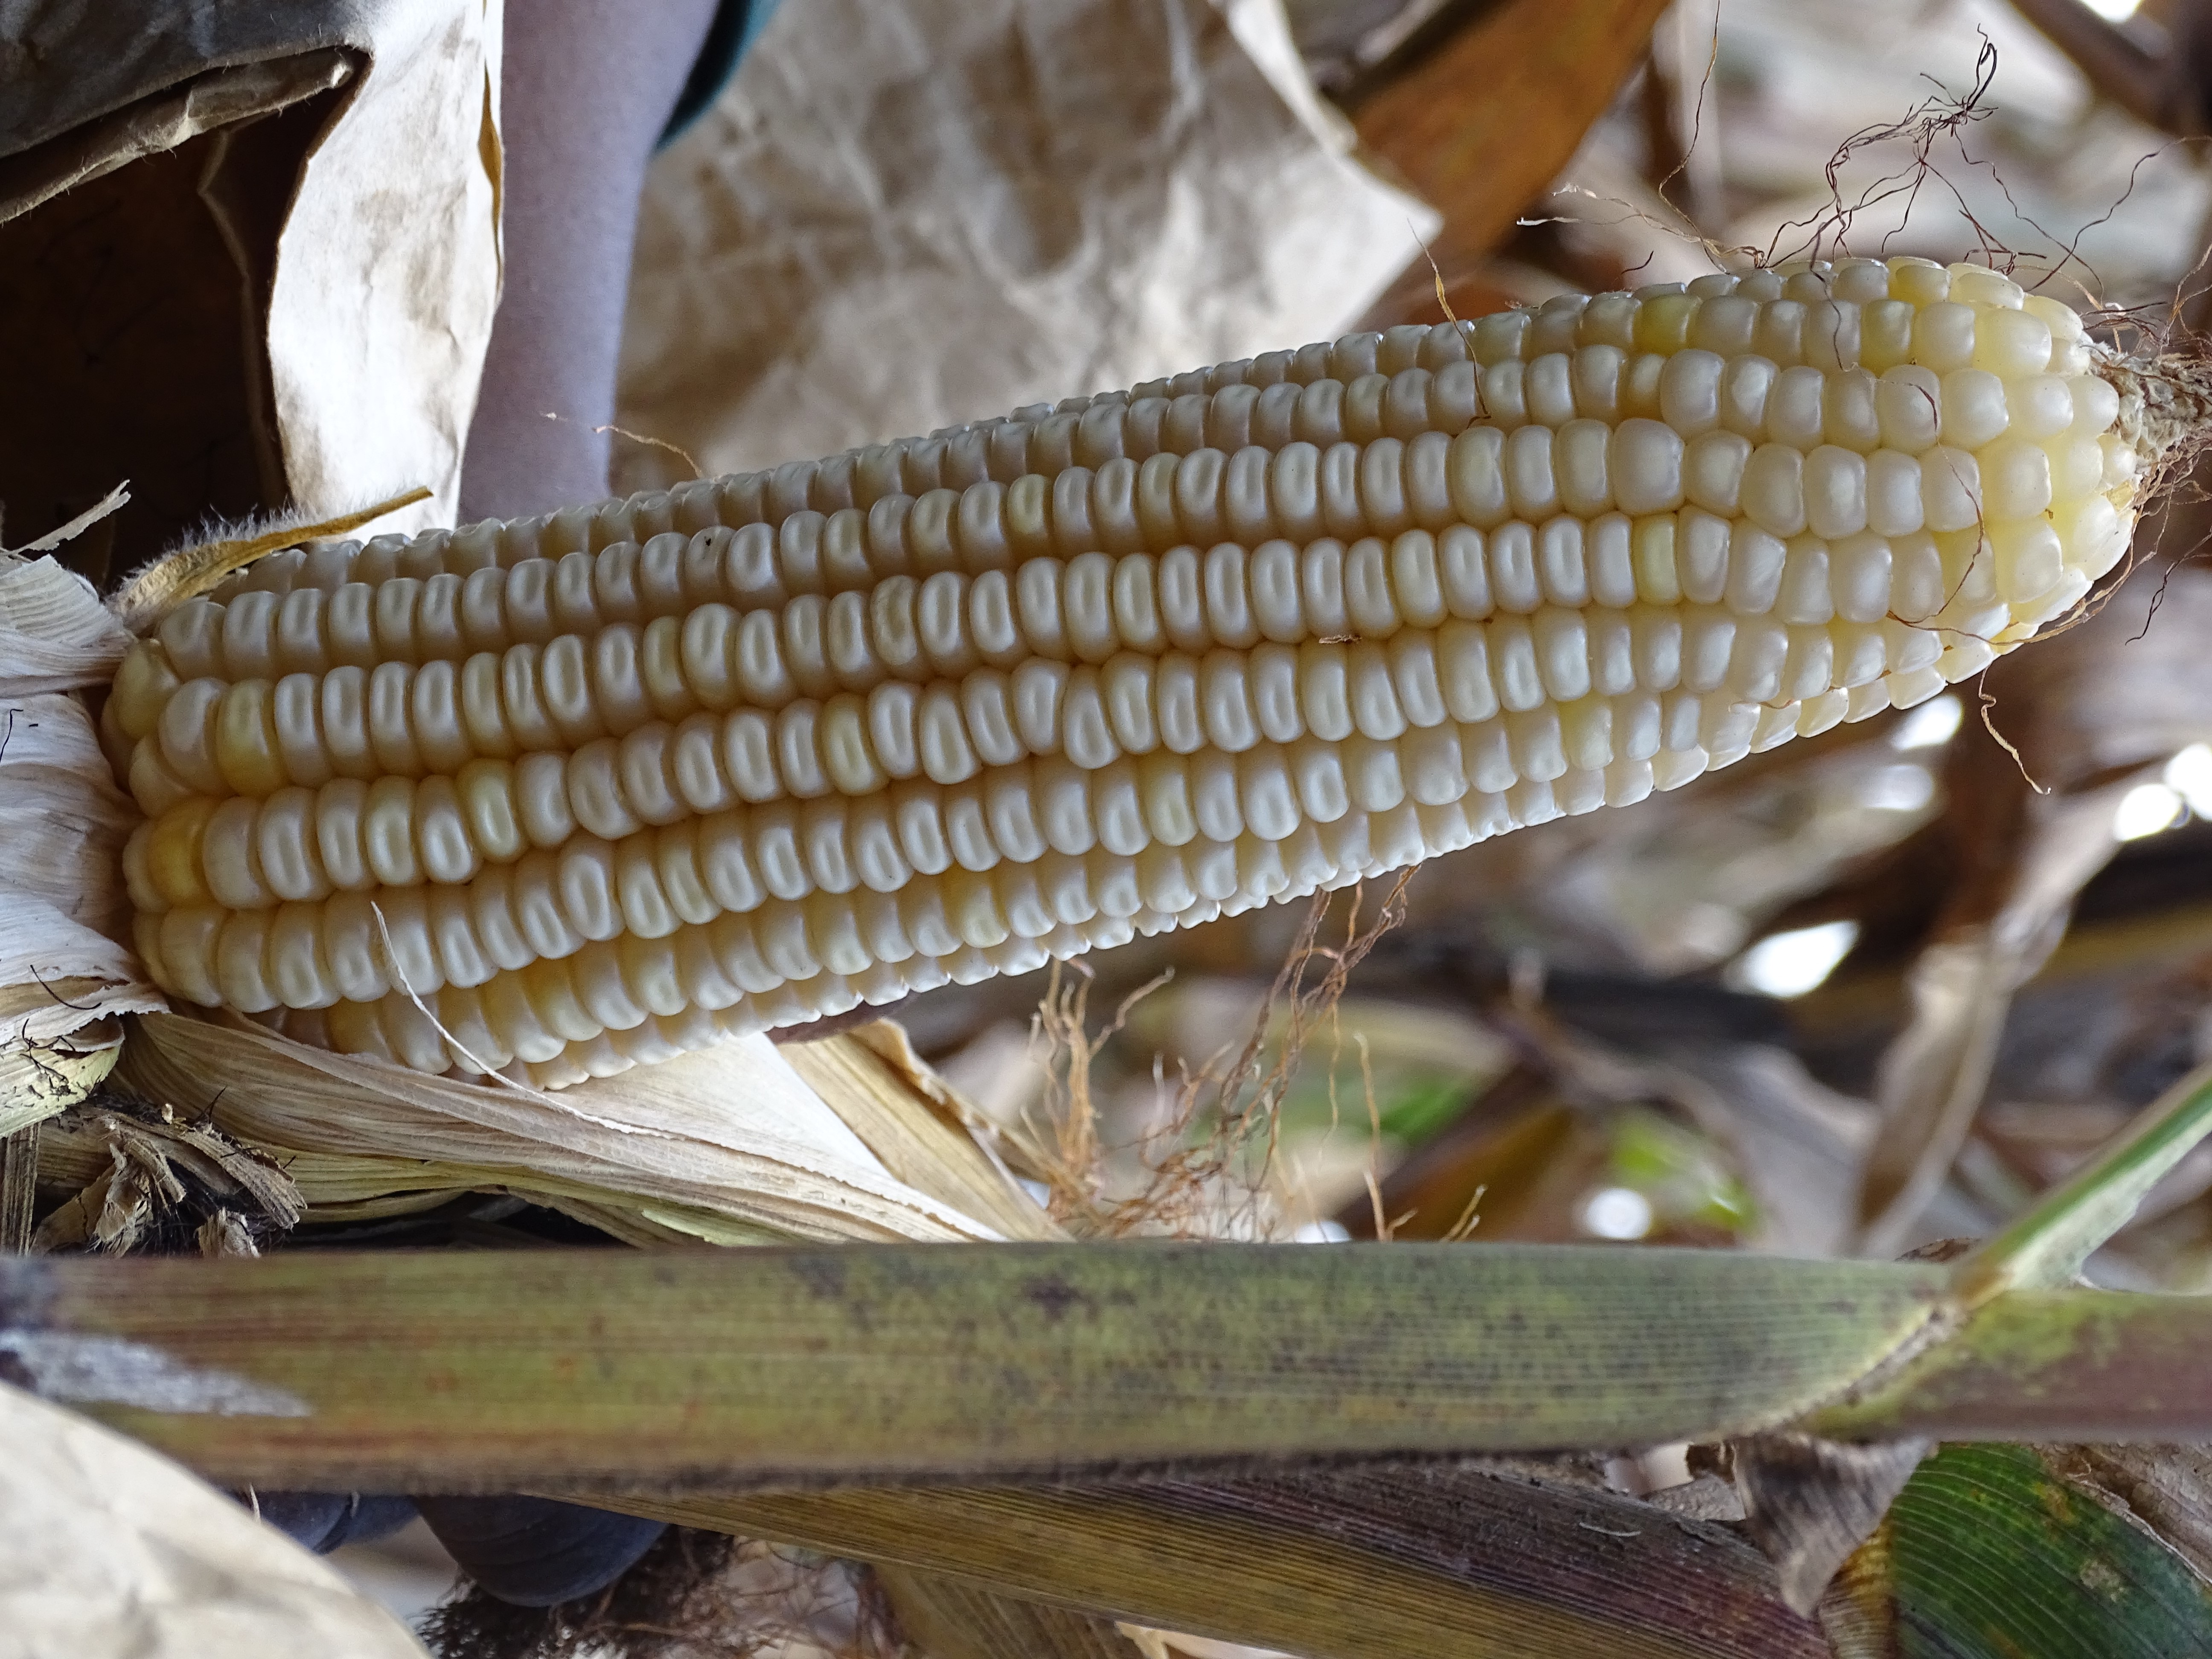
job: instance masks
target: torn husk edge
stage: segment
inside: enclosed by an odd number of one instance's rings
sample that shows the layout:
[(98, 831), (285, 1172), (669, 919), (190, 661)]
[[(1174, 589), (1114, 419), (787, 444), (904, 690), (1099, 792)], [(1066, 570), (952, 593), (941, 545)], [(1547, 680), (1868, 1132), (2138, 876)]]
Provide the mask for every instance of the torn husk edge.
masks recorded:
[[(389, 1160), (392, 1190), (484, 1184), (547, 1200), (632, 1210), (659, 1227), (712, 1242), (992, 1239), (1000, 1232), (898, 1178), (765, 1038), (750, 1038), (550, 1095), (529, 1089), (412, 1073), (382, 1062), (307, 1048), (252, 1024), (155, 1014), (140, 1018), (117, 1075), (140, 1097), (200, 1116), (250, 1147)], [(873, 1104), (890, 1116), (925, 1109), (888, 1091)]]
[(105, 687), (132, 641), (100, 604), (88, 583), (51, 558), (0, 555), (0, 842), (9, 851), (0, 878), (0, 1137), (29, 1127), (82, 1098), (113, 1068), (123, 1039), (122, 1016), (167, 1006), (128, 946), (129, 907), (120, 876), (119, 853), (137, 817), (136, 806), (114, 784), (81, 691)]

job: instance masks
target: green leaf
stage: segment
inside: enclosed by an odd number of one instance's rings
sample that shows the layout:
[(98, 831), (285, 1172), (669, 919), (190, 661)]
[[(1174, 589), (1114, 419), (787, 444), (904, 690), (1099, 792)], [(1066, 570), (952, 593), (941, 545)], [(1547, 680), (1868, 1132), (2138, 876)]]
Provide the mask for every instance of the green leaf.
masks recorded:
[(0, 1354), (49, 1397), (79, 1405), (232, 1483), (381, 1490), (501, 1490), (518, 1484), (956, 1480), (1255, 1460), (1583, 1449), (1731, 1437), (1789, 1425), (1831, 1439), (1943, 1438), (2173, 1441), (2211, 1437), (2212, 1299), (2088, 1291), (2012, 1292), (1955, 1322), (1940, 1267), (1789, 1260), (1736, 1253), (1600, 1247), (1115, 1244), (763, 1248), (734, 1252), (291, 1253), (256, 1261), (0, 1258)]
[(1958, 1294), (1970, 1305), (2010, 1289), (2052, 1287), (2068, 1283), (2097, 1248), (2128, 1224), (2151, 1188), (2212, 1131), (2212, 1066), (2200, 1066), (2154, 1102), (2084, 1167), (2044, 1194), (2032, 1207), (1956, 1263)]
[(1958, 1326), (1808, 1415), (1797, 1427), (1836, 1440), (1876, 1440), (1915, 1436), (1947, 1439), (2178, 1443), (2212, 1439), (2212, 1386), (2208, 1386), (2205, 1355), (2212, 1351), (2212, 1298), (2074, 1290), (2012, 1291), (1972, 1311)]
[(1945, 1274), (1931, 1266), (1793, 1261), (1723, 1252), (1528, 1246), (1118, 1244), (755, 1249), (726, 1253), (284, 1254), (251, 1262), (45, 1258), (1, 1265), (0, 1346), (51, 1391), (232, 1482), (387, 1490), (493, 1489), (527, 1482), (969, 1478), (1217, 1460), (1583, 1448), (1732, 1435), (1789, 1421), (1844, 1389), (1936, 1321)]
[(1876, 1538), (1851, 1561), (1835, 1594), (1849, 1634), (1839, 1649), (1850, 1656), (1892, 1652), (1900, 1659), (2181, 1659), (2212, 1655), (2212, 1597), (2180, 1555), (2057, 1473), (2033, 1449), (2018, 1445), (1948, 1446), (1923, 1464), (1899, 1497)]
[(1382, 1106), (1377, 1117), (1380, 1132), (1387, 1139), (1410, 1146), (1425, 1140), (1458, 1117), (1467, 1107), (1472, 1091), (1463, 1079), (1431, 1076), (1413, 1078)]

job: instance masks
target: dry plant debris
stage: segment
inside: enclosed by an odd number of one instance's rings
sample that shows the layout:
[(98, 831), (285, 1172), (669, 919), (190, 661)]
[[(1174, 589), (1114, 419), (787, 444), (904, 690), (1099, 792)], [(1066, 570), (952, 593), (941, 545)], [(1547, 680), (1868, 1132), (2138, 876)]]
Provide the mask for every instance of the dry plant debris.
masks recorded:
[(547, 1609), (519, 1609), (465, 1587), (425, 1618), (423, 1634), (437, 1659), (898, 1659), (906, 1651), (888, 1602), (870, 1569), (801, 1549), (742, 1540), (725, 1534), (672, 1527), (631, 1571), (600, 1595)]
[[(1218, 922), (1181, 942), (1174, 979), (1156, 942), (1048, 982), (1030, 1048), (985, 1041), (1033, 986), (940, 994), (913, 1012), (929, 1053), (952, 1056), (972, 1094), (1002, 1096), (999, 1149), (1077, 1236), (1649, 1241), (1888, 1255), (1936, 1237), (1992, 1234), (2212, 1049), (2212, 894), (2196, 869), (2212, 839), (2212, 687), (2191, 623), (2212, 609), (2185, 453), (2164, 483), (2179, 505), (2136, 550), (2145, 570), (2100, 591), (2069, 634), (1942, 704), (1809, 738), (1686, 795), (1538, 827), (1437, 861), (1392, 890), (1378, 919), (1328, 907)], [(2011, 87), (2082, 89), (2062, 62), (2002, 31), (1995, 56), (1954, 27), (1992, 9), (1947, 8), (1940, 45), (1973, 48), (1945, 92), (1901, 99), (1884, 47), (1850, 51), (1832, 95), (1802, 109), (1808, 37), (1876, 39), (1864, 6), (1747, 4), (1722, 9), (1709, 79), (1683, 98), (1695, 51), (1643, 71), (1666, 107), (1711, 117), (1722, 161), (1697, 194), (1632, 101), (1601, 119), (1545, 211), (1529, 214), (1500, 259), (1477, 234), (1439, 283), (1443, 307), (1484, 282), (1505, 296), (1620, 284), (1716, 248), (1981, 248), (1987, 260), (2069, 299), (2091, 288), (2096, 337), (2191, 350), (2191, 251), (2171, 229), (2203, 210), (2202, 180), (2089, 96), (2012, 97)], [(2194, 1640), (2184, 1557), (2203, 1571), (2201, 1476), (2189, 1459), (2063, 1449), (1941, 1453), (1880, 1524), (1881, 1500), (1843, 1529), (1873, 1532), (1822, 1612), (1838, 1651), (1879, 1653), (1884, 1632), (1948, 1591), (1928, 1540), (1956, 1540), (1947, 1503), (2002, 1519), (2027, 1511), (2131, 1515), (2090, 1565), (2121, 1560)], [(49, 1245), (161, 1243), (240, 1255), (298, 1216), (298, 1198), (207, 1132), (112, 1115), (97, 1126), (112, 1166), (47, 1220)], [(441, 1629), (452, 1654), (568, 1653), (609, 1639), (641, 1656), (714, 1641), (748, 1652), (794, 1632), (736, 1633), (700, 1540), (678, 1534), (667, 1576), (524, 1635), (461, 1604)], [(2101, 1282), (2189, 1291), (2212, 1284), (2212, 1158), (2191, 1157), (2088, 1265)], [(1684, 1514), (1718, 1482), (1664, 1450), (1615, 1474)], [(2130, 430), (2196, 416), (2194, 374), (2154, 375), (2128, 390)], [(1859, 136), (1817, 156), (1783, 140), (1816, 120)], [(1838, 1552), (1832, 1539), (1793, 1590), (1809, 1604)], [(1248, 1039), (1223, 1044), (1223, 1006), (1258, 1011)], [(1759, 1530), (1774, 1488), (1736, 1467)], [(71, 1128), (52, 1140), (57, 1169), (84, 1148)], [(703, 1595), (702, 1624), (663, 1620)]]

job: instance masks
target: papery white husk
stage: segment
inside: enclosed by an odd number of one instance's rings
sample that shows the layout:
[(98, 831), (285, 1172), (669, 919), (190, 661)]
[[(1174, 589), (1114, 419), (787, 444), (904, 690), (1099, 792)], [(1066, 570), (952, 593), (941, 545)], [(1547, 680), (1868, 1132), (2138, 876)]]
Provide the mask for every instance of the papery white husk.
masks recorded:
[(114, 1066), (124, 1035), (119, 1016), (167, 1006), (128, 947), (129, 909), (120, 872), (120, 850), (138, 816), (136, 806), (114, 784), (81, 691), (107, 684), (131, 641), (82, 580), (52, 559), (0, 555), (0, 1129), (8, 1135), (82, 1099)]
[(193, 1659), (219, 1655), (227, 1659), (422, 1659), (423, 1650), (392, 1614), (358, 1592), (335, 1570), (172, 1462), (108, 1429), (0, 1383), (0, 1656), (68, 1655), (77, 1659)]

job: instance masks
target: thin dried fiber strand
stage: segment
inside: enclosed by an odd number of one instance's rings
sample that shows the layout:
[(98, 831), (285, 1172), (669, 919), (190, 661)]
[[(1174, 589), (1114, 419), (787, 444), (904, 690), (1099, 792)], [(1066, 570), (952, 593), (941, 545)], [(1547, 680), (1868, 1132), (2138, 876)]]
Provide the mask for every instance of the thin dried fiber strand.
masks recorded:
[(116, 485), (104, 499), (50, 532), (17, 549), (0, 548), (0, 556), (27, 556), (54, 551), (92, 526), (128, 504), (131, 498), (126, 479)]
[(307, 525), (287, 525), (243, 538), (214, 540), (167, 555), (141, 570), (123, 585), (108, 601), (109, 609), (133, 634), (144, 635), (179, 605), (210, 590), (229, 575), (265, 555), (324, 538), (343, 536), (389, 514), (430, 497), (432, 491), (419, 485), (372, 506)]

